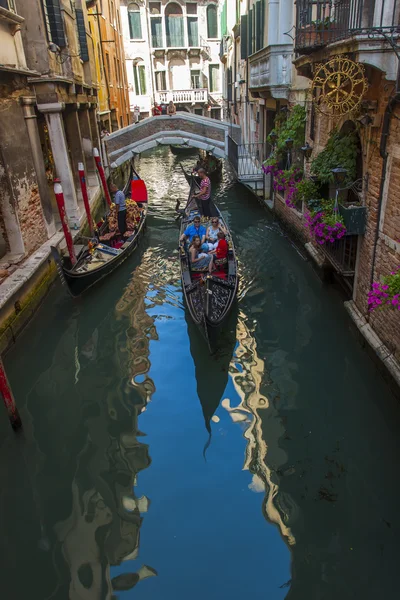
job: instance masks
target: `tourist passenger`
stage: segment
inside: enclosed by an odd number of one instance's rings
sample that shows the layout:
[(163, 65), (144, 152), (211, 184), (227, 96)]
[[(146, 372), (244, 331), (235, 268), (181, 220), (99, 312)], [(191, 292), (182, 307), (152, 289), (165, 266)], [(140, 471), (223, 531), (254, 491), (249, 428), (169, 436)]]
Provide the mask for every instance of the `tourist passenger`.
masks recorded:
[(218, 234), (221, 230), (226, 236), (226, 231), (222, 224), (219, 221), (218, 217), (213, 217), (211, 221), (211, 225), (207, 228), (206, 239), (205, 241), (208, 245), (208, 251), (215, 250), (218, 244)]
[(172, 100), (169, 103), (167, 110), (167, 114), (170, 116), (172, 116), (176, 114), (176, 108)]
[(158, 116), (162, 114), (162, 107), (156, 103), (153, 105), (152, 112), (153, 116)]
[(124, 192), (118, 189), (118, 188), (115, 184), (111, 184), (110, 189), (114, 196), (114, 201), (117, 210), (118, 228), (121, 235), (125, 234), (126, 228), (126, 201)]
[(197, 200), (201, 200), (198, 203), (198, 207), (201, 213), (205, 216), (212, 217), (211, 210), (210, 202), (211, 192), (211, 183), (203, 167), (198, 170), (198, 175), (201, 180), (200, 186), (200, 190), (194, 193), (193, 195)]
[(188, 226), (182, 235), (179, 241), (183, 242), (188, 239), (190, 243), (192, 242), (194, 237), (197, 236), (200, 238), (202, 245), (205, 241), (206, 233), (206, 229), (201, 223), (200, 216), (195, 216), (192, 224)]
[(191, 265), (195, 266), (196, 269), (206, 269), (210, 264), (213, 258), (208, 254), (200, 252), (201, 248), (201, 239), (197, 234), (193, 239), (189, 249), (190, 257), (190, 261)]
[(218, 244), (215, 250), (211, 251), (210, 254), (212, 256), (213, 260), (210, 262), (209, 269), (210, 272), (218, 267), (222, 267), (227, 264), (228, 254), (229, 247), (226, 241), (226, 234), (221, 230), (218, 234)]

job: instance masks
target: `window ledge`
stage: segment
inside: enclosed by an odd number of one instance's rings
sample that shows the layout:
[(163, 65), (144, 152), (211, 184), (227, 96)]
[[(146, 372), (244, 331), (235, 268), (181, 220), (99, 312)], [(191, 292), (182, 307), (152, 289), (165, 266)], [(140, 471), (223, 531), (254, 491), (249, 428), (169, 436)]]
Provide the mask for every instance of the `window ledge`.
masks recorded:
[(0, 20), (4, 20), (9, 22), (10, 23), (15, 23), (19, 24), (24, 22), (25, 20), (24, 18), (9, 10), (2, 7), (0, 7)]
[(142, 38), (130, 38), (130, 42), (132, 43), (133, 42), (145, 42), (146, 40)]

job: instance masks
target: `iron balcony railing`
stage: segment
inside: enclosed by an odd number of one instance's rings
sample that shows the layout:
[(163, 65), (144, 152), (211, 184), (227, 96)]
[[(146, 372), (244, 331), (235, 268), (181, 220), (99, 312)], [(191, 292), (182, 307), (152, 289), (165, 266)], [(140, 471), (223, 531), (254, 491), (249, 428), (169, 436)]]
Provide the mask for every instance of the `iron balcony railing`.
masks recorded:
[(295, 50), (297, 54), (306, 54), (326, 45), (349, 37), (356, 34), (380, 32), (386, 34), (400, 32), (400, 0), (340, 0), (336, 2), (332, 0), (296, 0), (296, 11)]
[(327, 243), (319, 247), (332, 264), (337, 272), (346, 277), (352, 277), (355, 273), (357, 252), (358, 236), (354, 235), (349, 235), (332, 243)]

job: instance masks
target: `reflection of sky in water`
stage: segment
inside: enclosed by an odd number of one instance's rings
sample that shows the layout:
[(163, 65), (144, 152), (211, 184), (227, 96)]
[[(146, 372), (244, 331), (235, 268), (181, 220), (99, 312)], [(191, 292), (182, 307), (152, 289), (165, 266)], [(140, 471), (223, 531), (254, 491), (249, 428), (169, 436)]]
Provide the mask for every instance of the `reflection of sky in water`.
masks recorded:
[[(195, 367), (191, 359), (187, 327), (183, 312), (170, 304), (166, 303), (149, 310), (148, 314), (156, 317), (155, 323), (159, 339), (150, 344), (150, 376), (154, 381), (156, 389), (150, 406), (140, 418), (140, 427), (146, 434), (152, 460), (152, 466), (139, 474), (136, 494), (145, 493), (151, 500), (151, 506), (143, 521), (138, 564), (150, 564), (157, 570), (158, 576), (142, 582), (125, 596), (140, 599), (160, 598), (193, 599), (242, 598), (249, 594), (254, 598), (283, 599), (287, 593), (287, 587), (280, 588), (290, 579), (290, 553), (277, 528), (266, 522), (261, 511), (262, 495), (257, 493), (249, 471), (243, 470), (244, 452), (247, 443), (243, 436), (246, 424), (234, 423), (228, 411), (221, 406), (217, 410), (218, 424), (212, 423), (213, 435), (205, 463), (202, 452), (207, 437), (200, 402), (196, 392)], [(239, 405), (240, 399), (229, 377), (223, 397), (229, 398), (232, 406)], [(132, 568), (128, 562), (111, 569), (113, 577)]]

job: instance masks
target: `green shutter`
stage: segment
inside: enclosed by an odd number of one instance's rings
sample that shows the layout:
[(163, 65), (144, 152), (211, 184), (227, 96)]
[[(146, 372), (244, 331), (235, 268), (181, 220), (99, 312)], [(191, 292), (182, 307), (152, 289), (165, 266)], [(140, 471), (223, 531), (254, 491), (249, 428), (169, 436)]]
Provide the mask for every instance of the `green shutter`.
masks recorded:
[(257, 51), (261, 49), (262, 47), (262, 40), (261, 36), (262, 26), (262, 16), (261, 1), (257, 0), (255, 8), (256, 10), (256, 45), (255, 50)]
[(76, 8), (75, 10), (77, 26), (79, 43), (80, 47), (80, 57), (83, 62), (89, 61), (89, 57), (87, 40), (83, 10)]
[(129, 17), (129, 21), (130, 39), (142, 39), (141, 22), (141, 17), (139, 11), (129, 11), (128, 13)]
[(228, 34), (227, 23), (227, 0), (225, 0), (222, 10), (221, 15), (221, 37), (225, 36)]
[(213, 5), (207, 7), (207, 32), (208, 38), (214, 39), (218, 38), (218, 31), (217, 12), (217, 8)]
[(247, 28), (248, 22), (248, 16), (244, 14), (241, 18), (240, 34), (241, 46), (241, 60), (247, 59), (248, 55), (248, 32)]
[(249, 9), (248, 24), (248, 56), (252, 54), (253, 52), (253, 9)]
[(140, 89), (141, 95), (146, 95), (147, 90), (146, 85), (146, 81), (145, 66), (140, 64), (139, 69), (139, 73)]
[(60, 5), (60, 0), (43, 0), (48, 19), (52, 40), (55, 44), (62, 48), (66, 46), (66, 40), (64, 30), (63, 20)]
[(140, 95), (139, 81), (138, 77), (137, 66), (134, 66), (133, 69), (134, 75), (135, 91), (136, 95)]

